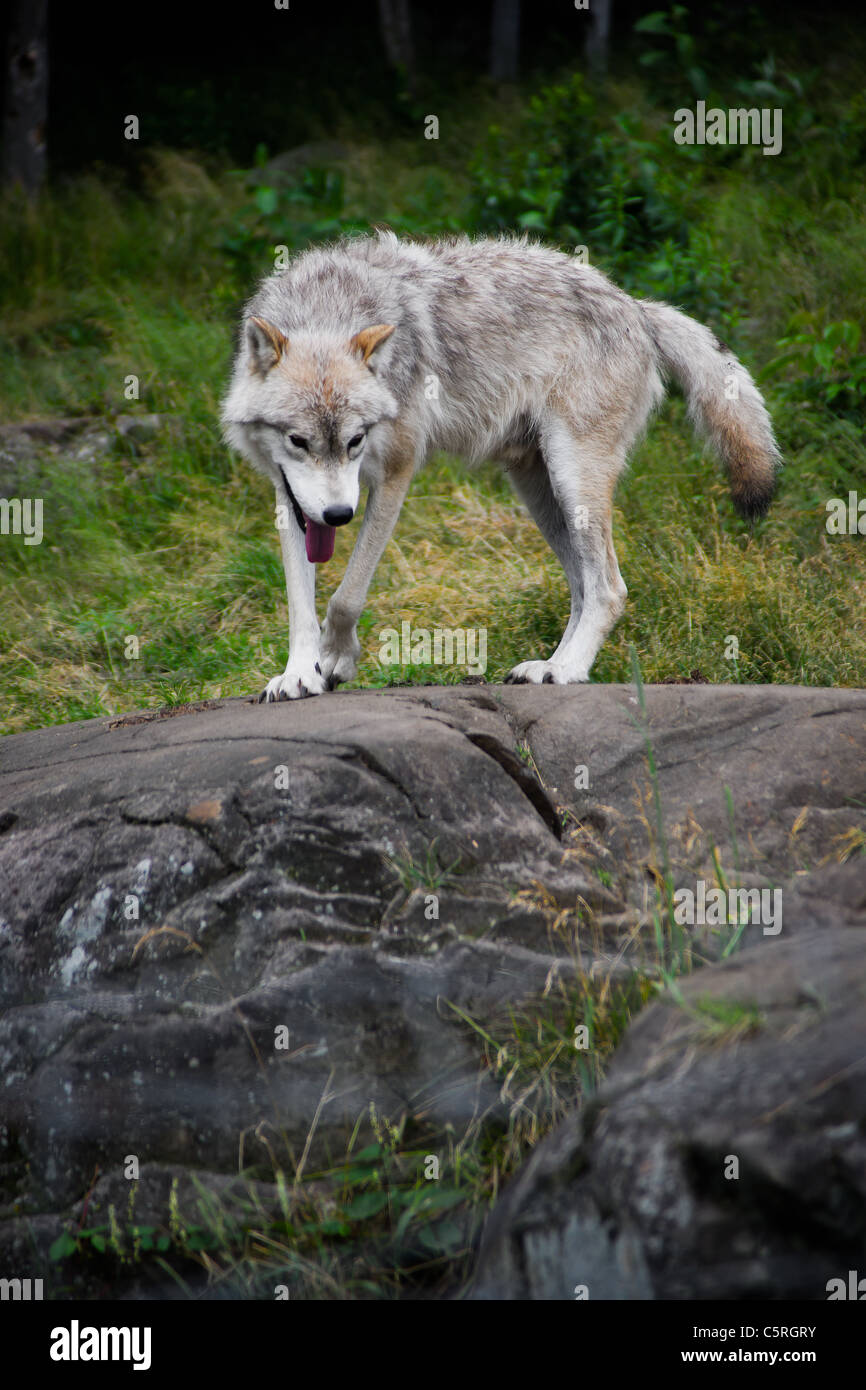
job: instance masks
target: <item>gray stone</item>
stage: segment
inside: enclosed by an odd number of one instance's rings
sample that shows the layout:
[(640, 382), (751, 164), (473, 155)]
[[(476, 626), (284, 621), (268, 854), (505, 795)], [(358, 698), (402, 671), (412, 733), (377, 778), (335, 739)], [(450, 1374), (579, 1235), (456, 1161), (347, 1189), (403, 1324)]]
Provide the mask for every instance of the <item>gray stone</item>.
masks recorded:
[[(866, 920), (858, 928), (809, 931), (773, 945), (773, 971), (766, 970), (766, 951), (759, 946), (679, 982), (684, 1004), (668, 998), (649, 1007), (631, 1026), (599, 1093), (541, 1144), (498, 1203), (488, 1223), (471, 1297), (483, 1299), (568, 1298), (574, 1285), (587, 1285), (590, 1299), (650, 1297), (669, 1299), (825, 1299), (827, 1280), (864, 1266), (866, 1245)], [(738, 1021), (754, 1013), (760, 1021), (741, 1032)]]
[[(712, 965), (731, 942), (731, 927), (685, 929), (698, 970), (682, 984), (687, 1008), (658, 1003), (637, 1018), (615, 1058), (605, 1087), (534, 1152), (491, 1216), (478, 1270), (475, 1297), (571, 1298), (586, 1283), (593, 1298), (813, 1296), (824, 1270), (845, 1260), (862, 1236), (862, 975), (860, 945), (866, 905), (866, 693), (855, 691), (664, 686), (645, 692), (666, 850), (660, 840), (637, 707), (631, 687), (534, 688), (477, 685), (346, 692), (277, 706), (227, 700), (40, 730), (0, 742), (0, 1249), (18, 1249), (21, 1223), (35, 1222), (49, 1244), (92, 1187), (96, 1207), (122, 1194), (124, 1157), (133, 1153), (154, 1181), (140, 1190), (148, 1210), (165, 1198), (165, 1174), (198, 1174), (215, 1193), (243, 1167), (261, 1180), (308, 1148), (309, 1163), (338, 1163), (356, 1126), (358, 1145), (373, 1136), (369, 1111), (436, 1133), (497, 1132), (509, 1122), (509, 1103), (469, 1021), (489, 1030), (515, 1010), (559, 997), (583, 975), (657, 971), (651, 909), (666, 856), (676, 886), (714, 880), (717, 862), (731, 881), (784, 892), (784, 921), (778, 937), (748, 925), (739, 955)], [(768, 1017), (755, 1031), (726, 1033), (699, 998), (728, 995)], [(742, 1177), (734, 1186), (718, 1176), (724, 1153), (740, 1154)], [(589, 768), (589, 789), (574, 789), (575, 765)], [(723, 791), (733, 789), (734, 835)]]

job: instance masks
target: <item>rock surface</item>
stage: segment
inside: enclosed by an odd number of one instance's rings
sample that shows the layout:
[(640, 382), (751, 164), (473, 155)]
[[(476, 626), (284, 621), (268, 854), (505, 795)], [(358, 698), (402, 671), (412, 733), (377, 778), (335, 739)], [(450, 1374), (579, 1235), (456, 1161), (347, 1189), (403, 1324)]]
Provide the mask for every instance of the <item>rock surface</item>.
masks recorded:
[[(648, 687), (644, 722), (633, 687), (491, 687), (480, 685), (349, 692), (269, 707), (237, 701), (53, 728), (5, 739), (0, 753), (0, 1264), (32, 1242), (43, 1252), (90, 1192), (94, 1210), (112, 1199), (126, 1155), (138, 1156), (155, 1212), (171, 1175), (194, 1173), (218, 1190), (242, 1167), (268, 1166), (276, 1145), (326, 1165), (344, 1154), (352, 1130), (369, 1137), (369, 1110), (439, 1133), (506, 1125), (509, 1108), (464, 1016), (481, 1025), (590, 971), (624, 974), (653, 960), (653, 909), (665, 863), (677, 888), (724, 882), (783, 891), (778, 927), (746, 926), (738, 954), (683, 979), (683, 1004), (657, 1002), (636, 1019), (611, 1066), (606, 1087), (540, 1145), (496, 1207), (484, 1236), (473, 1297), (561, 1298), (586, 1283), (591, 1297), (817, 1297), (863, 1237), (866, 855), (866, 692), (770, 687)], [(709, 924), (686, 928), (696, 964), (719, 959), (734, 928)], [(740, 1156), (740, 1179), (724, 1179), (723, 1158)], [(706, 994), (729, 1002), (728, 1012), (707, 1012)], [(655, 788), (646, 763), (647, 737), (659, 771)]]
[[(634, 1021), (598, 1094), (539, 1146), (499, 1204), (487, 1228), (472, 1297), (487, 1299), (549, 1299), (586, 1298), (741, 1299), (825, 1299), (827, 1282), (863, 1265), (866, 1248), (866, 920), (857, 926), (810, 932), (774, 945), (771, 972), (761, 947), (745, 950), (737, 960), (691, 976), (682, 986), (684, 1005), (658, 1002)], [(859, 873), (859, 894), (866, 901), (866, 873)]]

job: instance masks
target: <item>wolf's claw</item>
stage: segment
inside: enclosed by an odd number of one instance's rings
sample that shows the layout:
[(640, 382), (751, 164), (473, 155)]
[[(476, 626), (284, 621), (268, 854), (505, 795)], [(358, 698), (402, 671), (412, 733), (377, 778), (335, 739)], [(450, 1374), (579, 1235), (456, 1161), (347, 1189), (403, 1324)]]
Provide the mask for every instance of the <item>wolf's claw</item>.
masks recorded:
[(536, 660), (521, 663), (511, 670), (505, 678), (505, 684), (569, 684), (569, 677), (561, 668), (548, 661), (540, 661)]
[(259, 703), (269, 703), (306, 698), (324, 693), (328, 687), (317, 665), (303, 671), (289, 667), (283, 675), (273, 678), (259, 697)]

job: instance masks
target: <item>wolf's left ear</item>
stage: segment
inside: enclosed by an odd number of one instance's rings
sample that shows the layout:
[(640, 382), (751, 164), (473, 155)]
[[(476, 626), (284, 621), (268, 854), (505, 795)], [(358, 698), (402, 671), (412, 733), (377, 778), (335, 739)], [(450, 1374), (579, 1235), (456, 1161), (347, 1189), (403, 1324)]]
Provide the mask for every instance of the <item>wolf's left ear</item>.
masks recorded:
[(251, 317), (247, 324), (247, 341), (249, 349), (252, 369), (263, 376), (274, 367), (288, 349), (289, 341), (280, 330), (263, 318)]
[(390, 336), (394, 332), (396, 325), (380, 324), (362, 330), (353, 336), (349, 343), (349, 350), (361, 357), (364, 363), (368, 363), (371, 356)]

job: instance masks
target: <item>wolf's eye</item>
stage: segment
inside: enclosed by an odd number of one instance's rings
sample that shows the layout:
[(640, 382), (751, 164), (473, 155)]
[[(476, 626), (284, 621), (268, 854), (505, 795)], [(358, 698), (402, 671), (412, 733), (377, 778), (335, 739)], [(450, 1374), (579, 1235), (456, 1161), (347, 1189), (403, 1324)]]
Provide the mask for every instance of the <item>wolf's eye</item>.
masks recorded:
[(307, 450), (308, 446), (308, 442), (306, 438), (293, 434), (289, 435), (290, 443), (296, 448), (302, 450)]
[(349, 440), (347, 447), (349, 449), (357, 448), (363, 443), (365, 436), (363, 432), (361, 432)]

